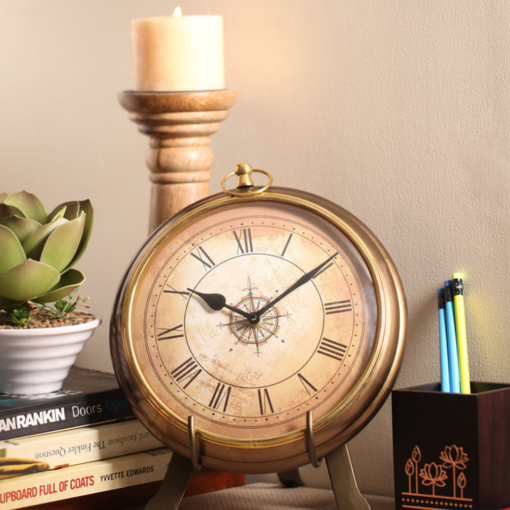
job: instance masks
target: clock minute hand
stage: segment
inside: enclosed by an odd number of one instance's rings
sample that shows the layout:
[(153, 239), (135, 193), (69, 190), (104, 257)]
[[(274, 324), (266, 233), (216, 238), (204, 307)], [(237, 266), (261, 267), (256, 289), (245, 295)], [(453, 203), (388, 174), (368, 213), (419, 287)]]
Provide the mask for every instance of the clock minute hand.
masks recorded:
[(243, 316), (248, 319), (250, 319), (250, 314), (244, 311), (226, 304), (226, 298), (222, 294), (214, 293), (204, 293), (188, 288), (187, 289), (188, 291), (201, 297), (205, 302), (212, 310), (217, 311), (221, 310), (222, 308), (226, 308), (238, 314)]
[(290, 287), (280, 295), (271, 302), (265, 305), (264, 307), (257, 311), (257, 315), (260, 317), (265, 313), (278, 302), (286, 296), (304, 284), (308, 282), (325, 266), (339, 253), (337, 252), (329, 258), (324, 262), (319, 265), (301, 277)]

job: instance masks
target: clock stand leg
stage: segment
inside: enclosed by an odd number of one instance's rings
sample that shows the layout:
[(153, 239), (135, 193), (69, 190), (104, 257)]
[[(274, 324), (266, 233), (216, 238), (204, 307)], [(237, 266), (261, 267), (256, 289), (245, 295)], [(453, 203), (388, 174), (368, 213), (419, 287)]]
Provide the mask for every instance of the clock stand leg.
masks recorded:
[[(347, 446), (346, 444), (330, 453), (325, 458), (338, 510), (370, 510), (370, 506), (359, 490)], [(318, 460), (315, 449), (313, 430), (313, 417), (311, 409), (307, 414), (306, 442), (311, 464), (316, 468), (321, 467), (322, 459)]]
[(277, 475), (279, 480), (281, 484), (289, 488), (300, 487), (305, 485), (300, 476), (299, 469), (296, 469), (283, 472), (278, 472)]
[(159, 491), (145, 506), (145, 510), (177, 510), (185, 493), (189, 480), (193, 470), (193, 466), (190, 460), (184, 457), (174, 453), (169, 464), (163, 483)]
[(326, 461), (330, 478), (334, 493), (338, 510), (344, 509), (355, 510), (370, 510), (370, 506), (359, 490), (347, 446), (345, 443), (343, 446), (337, 449), (326, 456)]
[(201, 465), (198, 458), (194, 420), (194, 416), (188, 416), (188, 432), (190, 448), (190, 460), (176, 453), (173, 453), (161, 487), (157, 494), (147, 503), (144, 510), (178, 510), (187, 487), (193, 470), (197, 471), (201, 469)]

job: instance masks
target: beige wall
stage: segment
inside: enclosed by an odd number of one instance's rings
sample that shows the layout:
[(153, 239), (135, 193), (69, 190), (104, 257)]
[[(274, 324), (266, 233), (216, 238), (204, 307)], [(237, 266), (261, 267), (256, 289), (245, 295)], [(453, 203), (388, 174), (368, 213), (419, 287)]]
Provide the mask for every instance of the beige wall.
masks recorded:
[[(227, 85), (239, 90), (239, 101), (213, 141), (216, 156), (211, 189), (218, 192), (220, 178), (242, 160), (273, 172), (277, 184), (304, 188), (341, 204), (368, 224), (389, 250), (401, 274), (408, 300), (409, 314), (408, 345), (398, 387), (436, 381), (439, 375), (435, 290), (454, 269), (466, 275), (469, 344), (473, 379), (510, 382), (509, 246), (510, 22), (509, 1), (312, 0), (181, 0), (186, 14), (214, 13), (224, 15)], [(116, 93), (131, 86), (129, 25), (131, 18), (171, 13), (175, 5), (164, 0), (0, 0), (0, 184), (0, 191), (14, 192), (24, 188), (41, 196), (50, 207), (65, 200), (91, 198), (96, 206), (96, 223), (90, 247), (79, 266), (89, 278), (81, 290), (92, 297), (93, 308), (103, 317), (104, 325), (89, 342), (79, 360), (81, 365), (109, 370), (108, 321), (117, 286), (126, 266), (146, 236), (149, 187), (143, 160), (146, 142), (117, 103)], [(392, 493), (390, 403), (352, 443), (351, 451), (362, 489), (374, 493)]]

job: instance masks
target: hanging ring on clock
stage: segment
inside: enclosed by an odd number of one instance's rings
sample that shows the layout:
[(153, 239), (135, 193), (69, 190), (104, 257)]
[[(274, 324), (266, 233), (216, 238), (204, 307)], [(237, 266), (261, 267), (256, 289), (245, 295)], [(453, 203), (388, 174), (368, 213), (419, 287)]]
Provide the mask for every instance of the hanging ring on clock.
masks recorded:
[(313, 415), (312, 410), (307, 411), (306, 424), (306, 443), (311, 465), (316, 468), (320, 467), (322, 463), (322, 459), (318, 460), (317, 458), (314, 441), (313, 430)]
[[(247, 163), (241, 163), (236, 166), (236, 170), (225, 176), (221, 182), (221, 186), (224, 192), (231, 196), (245, 198), (254, 196), (262, 193), (268, 189), (273, 183), (273, 177), (266, 171), (258, 169), (254, 169)], [(251, 175), (253, 172), (260, 173), (268, 177), (269, 181), (265, 186), (255, 189), (251, 189), (254, 185)], [(235, 175), (239, 176), (238, 177), (237, 189), (240, 189), (244, 191), (237, 191), (227, 190), (225, 184), (228, 179)]]
[(196, 436), (194, 420), (194, 416), (190, 415), (188, 418), (188, 429), (190, 448), (190, 457), (194, 470), (199, 471), (202, 467), (198, 457), (196, 445)]

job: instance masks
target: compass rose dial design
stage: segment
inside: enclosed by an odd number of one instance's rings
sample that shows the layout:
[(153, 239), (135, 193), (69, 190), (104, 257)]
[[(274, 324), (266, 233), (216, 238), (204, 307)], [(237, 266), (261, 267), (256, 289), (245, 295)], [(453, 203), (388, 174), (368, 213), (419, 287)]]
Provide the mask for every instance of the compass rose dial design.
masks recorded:
[[(230, 315), (230, 319), (228, 325), (229, 331), (234, 335), (242, 342), (247, 345), (254, 345), (256, 348), (255, 354), (260, 355), (260, 346), (272, 337), (276, 336), (276, 341), (279, 328), (279, 321), (281, 318), (288, 317), (289, 313), (282, 315), (277, 307), (271, 305), (268, 310), (260, 317), (260, 321), (255, 325), (250, 324), (248, 318), (234, 311)], [(263, 296), (253, 295), (257, 288), (252, 288), (250, 279), (248, 278), (248, 295), (243, 297), (240, 302), (236, 304), (236, 308), (243, 310), (251, 314), (257, 312), (270, 303), (270, 298)]]

